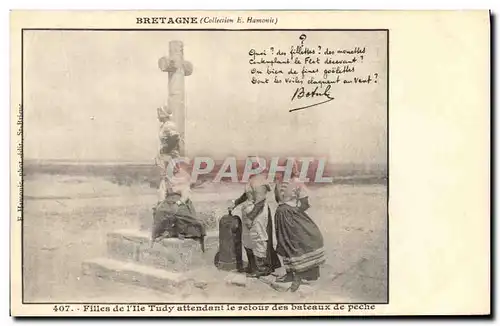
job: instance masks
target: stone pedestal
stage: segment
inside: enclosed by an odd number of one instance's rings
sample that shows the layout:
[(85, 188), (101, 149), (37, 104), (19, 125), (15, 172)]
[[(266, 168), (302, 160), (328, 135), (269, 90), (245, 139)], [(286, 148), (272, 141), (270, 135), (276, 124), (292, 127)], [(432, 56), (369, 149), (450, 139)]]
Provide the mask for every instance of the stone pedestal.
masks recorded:
[(207, 270), (216, 270), (213, 261), (219, 245), (217, 218), (222, 217), (226, 211), (227, 204), (231, 197), (229, 194), (193, 192), (193, 200), (198, 217), (209, 225), (205, 241), (205, 253), (201, 251), (200, 244), (197, 240), (187, 239), (164, 239), (154, 244), (153, 249), (148, 246), (151, 232), (152, 210), (142, 211), (138, 216), (137, 229), (117, 230), (107, 233), (107, 256), (83, 262), (83, 274), (119, 282), (132, 284), (158, 290), (171, 292), (187, 283), (190, 279), (197, 278), (203, 279)]
[(189, 275), (196, 275), (196, 270), (213, 263), (213, 258), (218, 249), (218, 232), (208, 232), (205, 241), (206, 251), (202, 252), (198, 241), (190, 239), (165, 239), (154, 244), (152, 249), (149, 245), (149, 232), (142, 230), (120, 230), (111, 232), (107, 236), (107, 257), (90, 260), (83, 263), (83, 274), (89, 275), (123, 283), (131, 284), (171, 293), (189, 281), (186, 272), (190, 271)]

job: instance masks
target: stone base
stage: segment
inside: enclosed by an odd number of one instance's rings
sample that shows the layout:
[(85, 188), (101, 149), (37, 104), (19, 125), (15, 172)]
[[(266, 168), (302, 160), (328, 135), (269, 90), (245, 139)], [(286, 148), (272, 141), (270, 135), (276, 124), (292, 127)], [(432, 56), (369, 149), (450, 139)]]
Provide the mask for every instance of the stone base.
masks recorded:
[(170, 238), (155, 242), (152, 248), (150, 248), (149, 241), (149, 232), (137, 230), (120, 230), (118, 231), (110, 232), (107, 239), (108, 253), (109, 258), (122, 261), (131, 262), (170, 271), (178, 272), (182, 272), (213, 263), (213, 259), (218, 249), (218, 232), (209, 232), (205, 238), (205, 252), (201, 252), (201, 247), (199, 241), (191, 239), (184, 239)]
[(118, 282), (140, 286), (170, 293), (177, 291), (189, 281), (189, 275), (196, 275), (196, 271), (205, 266), (213, 265), (214, 256), (218, 250), (218, 232), (209, 232), (205, 238), (205, 252), (202, 252), (199, 241), (191, 239), (183, 239), (171, 238), (155, 242), (151, 249), (149, 243), (150, 235), (149, 231), (133, 230), (119, 230), (108, 233), (107, 238), (107, 257), (87, 261), (83, 263), (83, 273)]
[(83, 263), (83, 271), (84, 275), (89, 275), (109, 280), (148, 288), (169, 293), (174, 293), (185, 286), (189, 280), (183, 273), (177, 273), (128, 262), (119, 261), (107, 258), (94, 259), (96, 260), (87, 261)]

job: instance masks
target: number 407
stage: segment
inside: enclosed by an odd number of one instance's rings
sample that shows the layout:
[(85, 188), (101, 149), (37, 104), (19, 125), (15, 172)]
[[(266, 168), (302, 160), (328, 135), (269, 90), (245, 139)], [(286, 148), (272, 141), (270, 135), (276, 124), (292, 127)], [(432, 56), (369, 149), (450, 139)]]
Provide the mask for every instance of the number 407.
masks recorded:
[(68, 312), (70, 308), (70, 306), (68, 305), (58, 305), (54, 306), (53, 310), (56, 312)]

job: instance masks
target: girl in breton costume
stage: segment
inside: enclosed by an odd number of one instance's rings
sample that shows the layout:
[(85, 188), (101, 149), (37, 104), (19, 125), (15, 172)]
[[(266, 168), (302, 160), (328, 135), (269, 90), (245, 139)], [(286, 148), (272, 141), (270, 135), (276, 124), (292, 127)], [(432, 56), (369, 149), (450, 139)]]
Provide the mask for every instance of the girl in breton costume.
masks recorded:
[(277, 246), (276, 251), (283, 259), (287, 274), (277, 279), (278, 282), (292, 282), (290, 289), (293, 292), (297, 291), (303, 280), (313, 281), (319, 279), (319, 266), (325, 262), (323, 242), (323, 237), (318, 227), (305, 211), (309, 208), (308, 192), (304, 184), (298, 179), (298, 169), (295, 163), (290, 181), (285, 180), (278, 182), (275, 187), (275, 198), (279, 205), (276, 210), (275, 215)]
[[(194, 238), (200, 240), (201, 248), (204, 252), (204, 238), (206, 234), (204, 226), (196, 217), (194, 206), (190, 198), (191, 192), (191, 188), (190, 175), (180, 165), (175, 163), (175, 159), (179, 157), (180, 140), (180, 135), (177, 131), (175, 123), (172, 120), (172, 112), (164, 106), (157, 109), (159, 122), (161, 123), (159, 135), (161, 143), (157, 163), (161, 169), (161, 181), (158, 193), (158, 203), (154, 209), (154, 221), (151, 238), (151, 247), (158, 238), (170, 237), (187, 238)], [(169, 161), (172, 167), (172, 173), (168, 173), (167, 169)]]
[[(263, 173), (256, 175), (252, 175), (245, 187), (244, 193), (236, 200), (231, 208), (231, 210), (242, 204), (242, 219), (243, 225), (242, 236), (242, 240), (248, 259), (248, 266), (246, 272), (251, 276), (257, 277), (266, 276), (270, 274), (280, 267), (280, 262), (273, 245), (272, 226), (272, 217), (270, 209), (267, 202), (267, 194), (272, 190)], [(254, 162), (251, 167), (254, 169), (258, 168), (258, 162)]]
[(166, 168), (166, 164), (171, 158), (175, 158), (179, 157), (179, 153), (180, 147), (181, 136), (174, 121), (172, 121), (173, 116), (172, 111), (165, 106), (157, 108), (157, 113), (158, 119), (160, 123), (159, 133), (160, 145), (159, 152), (157, 158), (157, 163), (164, 171)]
[(197, 219), (195, 209), (191, 199), (191, 184), (190, 175), (178, 164), (173, 163), (173, 173), (166, 173), (164, 180), (164, 187), (160, 192), (163, 199), (158, 204), (154, 210), (154, 223), (152, 233), (151, 246), (158, 238), (192, 238), (200, 241), (202, 251), (204, 251), (204, 239), (206, 232), (204, 225)]

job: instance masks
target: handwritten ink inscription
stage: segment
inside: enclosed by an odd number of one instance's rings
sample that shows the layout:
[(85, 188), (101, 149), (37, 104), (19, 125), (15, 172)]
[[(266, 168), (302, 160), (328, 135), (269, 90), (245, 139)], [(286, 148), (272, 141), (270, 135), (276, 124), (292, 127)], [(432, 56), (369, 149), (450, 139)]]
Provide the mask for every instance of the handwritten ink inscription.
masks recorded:
[(319, 105), (335, 100), (334, 94), (340, 91), (344, 87), (361, 87), (379, 83), (379, 72), (368, 72), (362, 67), (365, 62), (366, 56), (370, 56), (370, 49), (362, 45), (358, 45), (350, 47), (340, 47), (333, 44), (312, 46), (305, 43), (308, 35), (302, 34), (298, 37), (298, 44), (291, 44), (288, 49), (271, 46), (265, 49), (252, 49), (248, 52), (250, 68), (250, 83), (254, 85), (290, 85), (293, 89), (290, 96), (291, 106), (299, 106), (288, 111), (292, 112)]

